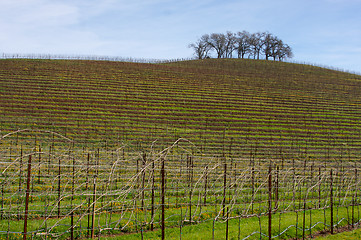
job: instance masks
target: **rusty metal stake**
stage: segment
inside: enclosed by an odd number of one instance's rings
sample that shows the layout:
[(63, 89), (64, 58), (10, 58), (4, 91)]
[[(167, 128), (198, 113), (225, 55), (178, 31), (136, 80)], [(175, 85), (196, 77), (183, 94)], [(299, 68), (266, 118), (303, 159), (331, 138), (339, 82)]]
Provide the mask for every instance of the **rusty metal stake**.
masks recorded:
[(165, 238), (165, 202), (165, 168), (164, 159), (163, 157), (161, 164), (161, 213), (161, 226), (162, 238), (160, 239), (164, 240)]
[(27, 183), (26, 196), (25, 207), (24, 224), (24, 228), (23, 239), (26, 240), (27, 238), (27, 225), (28, 211), (29, 197), (30, 193), (30, 189), (31, 171), (31, 156), (30, 154), (28, 162), (27, 177)]
[(269, 169), (269, 173), (268, 177), (269, 177), (268, 181), (269, 181), (268, 185), (269, 189), (268, 196), (268, 230), (269, 240), (273, 239), (272, 238), (272, 168), (270, 165)]

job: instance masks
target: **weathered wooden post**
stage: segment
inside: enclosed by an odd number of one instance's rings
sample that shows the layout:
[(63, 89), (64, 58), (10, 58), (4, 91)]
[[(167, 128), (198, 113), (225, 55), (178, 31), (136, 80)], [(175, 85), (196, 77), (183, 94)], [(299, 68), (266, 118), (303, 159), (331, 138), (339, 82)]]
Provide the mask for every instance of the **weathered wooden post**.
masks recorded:
[(165, 238), (165, 165), (164, 161), (165, 162), (164, 158), (162, 158), (161, 167), (161, 210), (162, 214), (161, 219), (161, 224), (162, 238), (160, 239), (164, 240)]
[(269, 168), (268, 181), (268, 185), (269, 189), (268, 196), (268, 232), (269, 240), (273, 239), (272, 238), (272, 167), (271, 164)]
[(26, 240), (27, 238), (27, 227), (28, 211), (29, 199), (30, 191), (31, 173), (31, 156), (30, 154), (28, 162), (27, 175), (27, 185), (26, 194), (25, 207), (24, 224), (24, 228), (23, 239)]
[(334, 234), (334, 225), (333, 220), (334, 222), (333, 217), (333, 172), (331, 168), (330, 173), (330, 205), (331, 217), (330, 215), (331, 219), (331, 224), (330, 222), (331, 228), (331, 234)]

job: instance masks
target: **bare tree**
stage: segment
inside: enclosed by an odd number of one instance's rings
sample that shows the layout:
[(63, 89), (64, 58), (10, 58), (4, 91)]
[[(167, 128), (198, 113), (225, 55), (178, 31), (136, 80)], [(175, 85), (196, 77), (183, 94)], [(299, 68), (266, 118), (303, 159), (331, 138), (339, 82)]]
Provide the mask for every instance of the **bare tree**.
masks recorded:
[(264, 44), (263, 37), (264, 37), (264, 33), (256, 32), (258, 33), (255, 33), (251, 34), (249, 41), (249, 42), (254, 59), (259, 59), (260, 57), (260, 53)]
[(269, 33), (266, 33), (264, 40), (264, 46), (263, 50), (267, 61), (271, 56), (275, 62), (276, 58), (277, 60), (281, 61), (285, 58), (291, 58), (293, 55), (291, 48), (286, 44), (283, 43), (283, 41)]
[(282, 41), (275, 36), (268, 32), (265, 32), (263, 42), (264, 40), (263, 48), (263, 52), (265, 56), (266, 60), (269, 60), (269, 57), (273, 57), (273, 58), (275, 61), (278, 56), (278, 54), (280, 46), (283, 44)]
[(217, 55), (217, 58), (221, 58), (224, 56), (226, 49), (226, 41), (227, 43), (226, 37), (224, 34), (214, 33), (212, 33), (209, 38), (208, 44), (212, 47), (211, 48), (215, 50)]
[(279, 61), (283, 61), (286, 58), (291, 58), (293, 57), (293, 53), (291, 47), (286, 44), (281, 43), (283, 44), (279, 46), (278, 55)]
[(236, 37), (234, 33), (228, 31), (225, 36), (226, 37), (226, 41), (224, 57), (227, 58), (232, 58), (233, 51), (235, 50)]
[(203, 59), (209, 56), (208, 55), (208, 54), (211, 49), (211, 47), (208, 43), (209, 39), (209, 35), (208, 34), (204, 34), (198, 41), (197, 39), (197, 42), (189, 44), (189, 46), (188, 47), (193, 49), (195, 51), (195, 55), (196, 55), (198, 59)]
[(242, 58), (242, 60), (245, 56), (245, 54), (249, 53), (250, 49), (250, 33), (246, 31), (242, 31), (244, 32), (238, 32), (235, 41), (235, 49), (237, 50), (238, 58)]
[(198, 59), (202, 59), (207, 57), (210, 51), (214, 50), (218, 58), (233, 58), (233, 51), (237, 51), (238, 58), (244, 58), (248, 53), (250, 58), (252, 55), (254, 59), (259, 59), (262, 52), (267, 60), (272, 57), (272, 59), (281, 61), (284, 59), (293, 57), (292, 49), (280, 39), (269, 32), (259, 32), (251, 34), (247, 31), (239, 32), (235, 34), (229, 31), (225, 34), (219, 33), (205, 34), (196, 42), (189, 45), (190, 48), (193, 48)]

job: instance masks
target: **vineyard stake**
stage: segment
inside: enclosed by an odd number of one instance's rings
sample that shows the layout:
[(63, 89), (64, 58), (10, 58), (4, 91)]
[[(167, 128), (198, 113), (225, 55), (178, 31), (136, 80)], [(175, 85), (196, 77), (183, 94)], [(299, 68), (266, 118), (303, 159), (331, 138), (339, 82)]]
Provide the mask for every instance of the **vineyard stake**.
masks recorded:
[(354, 218), (354, 212), (355, 200), (357, 200), (357, 169), (355, 166), (355, 193), (353, 197), (352, 204), (352, 225), (353, 229), (355, 227), (354, 222), (355, 221)]
[(204, 193), (204, 201), (203, 205), (206, 205), (207, 193), (207, 184), (208, 170), (208, 164), (205, 169), (205, 178)]
[(74, 188), (75, 182), (74, 184), (75, 178), (75, 159), (73, 156), (72, 163), (72, 186), (71, 203), (71, 240), (75, 239), (74, 238), (74, 215), (73, 206), (74, 192)]
[(1, 190), (2, 199), (1, 197), (2, 202), (1, 200), (2, 203), (1, 206), (2, 204), (1, 215), (0, 219), (3, 220), (4, 206), (4, 184), (1, 185), (2, 191)]
[(141, 194), (142, 192), (141, 196), (142, 200), (141, 198), (141, 206), (143, 212), (144, 210), (144, 194), (145, 178), (145, 172), (146, 160), (147, 162), (146, 157), (146, 153), (143, 154), (142, 165), (142, 189)]
[(223, 212), (223, 217), (225, 216), (225, 212), (226, 196), (226, 187), (227, 181), (226, 183), (227, 179), (227, 163), (224, 163), (224, 175), (223, 190), (223, 199), (222, 203), (223, 202), (222, 206)]
[(188, 177), (189, 181), (188, 185), (189, 191), (189, 221), (191, 224), (192, 220), (192, 196), (193, 190), (192, 192), (193, 184), (193, 167), (192, 160), (191, 156), (187, 156), (188, 166)]
[(330, 212), (331, 216), (330, 216), (331, 218), (331, 234), (334, 234), (333, 217), (333, 172), (331, 168), (330, 173), (330, 206), (331, 210), (330, 208), (331, 214)]
[[(87, 236), (89, 239), (90, 233), (90, 198), (91, 197), (87, 196), (88, 204), (87, 211), (88, 219), (87, 224), (88, 222), (87, 231)], [(88, 191), (89, 177), (89, 171), (90, 157), (90, 153), (88, 153), (87, 158), (87, 162), (86, 179), (86, 192)]]
[(296, 228), (295, 226), (296, 234), (295, 233), (297, 239), (298, 235), (298, 211), (296, 209), (296, 189), (295, 182), (296, 184), (296, 179), (295, 174), (296, 176), (295, 169), (296, 171), (295, 166), (295, 162), (293, 158), (292, 163), (292, 167), (293, 183), (293, 206), (294, 210), (296, 213)]
[[(17, 191), (21, 192), (22, 176), (22, 170), (23, 164), (22, 160), (23, 154), (23, 149), (21, 145), (20, 161), (19, 177), (20, 175), (19, 182), (19, 190)], [(10, 152), (10, 158), (11, 156), (11, 150)]]
[(39, 155), (38, 153), (39, 162), (38, 177), (38, 184), (40, 184), (41, 180), (41, 147), (39, 144)]
[(25, 207), (24, 224), (24, 228), (23, 239), (26, 240), (27, 238), (27, 228), (28, 210), (29, 200), (30, 190), (31, 172), (31, 155), (29, 155), (28, 165), (27, 174), (27, 185), (26, 194)]
[(152, 166), (152, 180), (151, 197), (151, 231), (155, 230), (154, 229), (154, 222), (153, 224), (154, 220), (154, 189), (155, 185), (154, 181), (155, 179), (154, 174), (155, 166), (155, 162), (153, 159)]
[(50, 144), (49, 148), (48, 161), (48, 166), (47, 173), (49, 177), (50, 172), (51, 158), (52, 147)]
[(241, 214), (239, 214), (239, 218), (237, 219), (239, 219), (238, 224), (238, 240), (240, 240), (241, 228), (240, 226), (241, 222)]
[(269, 192), (268, 190), (268, 236), (269, 240), (273, 239), (272, 238), (272, 167), (270, 164), (269, 168), (268, 181)]
[(60, 201), (61, 203), (60, 197), (61, 193), (60, 195), (61, 189), (61, 159), (59, 156), (58, 165), (58, 202), (57, 217), (60, 218)]
[(252, 196), (251, 205), (252, 215), (254, 212), (254, 202), (255, 198), (254, 183), (255, 183), (254, 174), (255, 170), (253, 165), (252, 167), (251, 174), (252, 190)]
[(91, 231), (91, 239), (95, 238), (94, 237), (95, 220), (95, 212), (96, 196), (96, 176), (94, 176), (93, 183), (93, 199), (92, 210), (92, 214)]
[[(312, 207), (311, 205), (309, 214), (310, 218), (310, 223), (309, 227), (310, 226), (309, 230), (311, 238), (312, 238)], [(310, 182), (311, 182), (310, 186), (313, 186), (313, 175), (314, 161), (313, 162), (311, 166), (311, 177)], [(311, 198), (312, 196), (312, 191), (311, 193)]]
[(182, 239), (182, 228), (183, 220), (183, 216), (182, 205), (180, 208), (181, 213), (180, 218), (180, 227), (179, 225), (180, 229), (180, 240)]
[(213, 219), (212, 233), (212, 240), (214, 240), (215, 230), (215, 223), (216, 219)]
[(306, 223), (306, 195), (304, 199), (303, 210), (304, 208), (303, 215), (303, 224), (302, 235), (302, 239), (304, 240), (305, 238), (305, 229), (306, 225), (305, 227)]
[(262, 240), (262, 228), (261, 217), (261, 213), (260, 213), (257, 215), (259, 223), (260, 234), (260, 238), (258, 239)]
[(226, 223), (226, 240), (228, 240), (229, 226), (229, 209), (227, 206), (227, 211), (226, 218), (227, 216)]
[(165, 206), (164, 208), (165, 202), (165, 161), (163, 157), (161, 160), (162, 161), (161, 166), (161, 213), (162, 211), (161, 220), (161, 229), (162, 235), (161, 239), (164, 240), (165, 238)]
[(318, 208), (321, 208), (321, 169), (319, 166), (318, 182), (319, 180), (318, 191)]
[[(359, 206), (361, 204), (357, 203), (357, 215), (358, 215), (357, 219), (360, 219), (360, 215)], [(355, 196), (356, 194), (355, 199), (356, 197), (356, 202), (358, 202), (358, 190), (357, 192), (358, 189), (356, 185), (356, 191)], [(358, 182), (358, 176), (357, 172), (358, 172), (356, 167), (356, 182)]]
[[(336, 223), (338, 223), (339, 219), (339, 206), (341, 205), (341, 201), (342, 185), (343, 180), (342, 176), (343, 174), (341, 172), (343, 167), (342, 166), (342, 158), (341, 160), (341, 169), (339, 169), (336, 173), (336, 180), (338, 176), (338, 180), (339, 181), (335, 180), (336, 186), (337, 191), (338, 189), (338, 194), (336, 192), (336, 196), (338, 195), (338, 203), (336, 209)], [(340, 227), (338, 226), (340, 225), (336, 224), (336, 229)], [(342, 151), (341, 153), (341, 159), (342, 157)]]
[(275, 186), (276, 184), (275, 189), (275, 210), (277, 210), (279, 206), (278, 207), (279, 193), (279, 166), (277, 166), (276, 171), (276, 177)]

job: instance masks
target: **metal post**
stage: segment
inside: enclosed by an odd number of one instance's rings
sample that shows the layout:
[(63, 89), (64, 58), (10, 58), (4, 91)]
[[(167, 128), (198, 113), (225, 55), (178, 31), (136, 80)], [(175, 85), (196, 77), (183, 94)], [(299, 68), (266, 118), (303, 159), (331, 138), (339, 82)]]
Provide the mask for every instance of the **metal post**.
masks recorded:
[(30, 193), (30, 189), (31, 171), (31, 156), (30, 154), (28, 162), (27, 177), (27, 184), (26, 195), (25, 208), (24, 223), (24, 227), (23, 240), (26, 240), (27, 238), (27, 225), (28, 211), (29, 197)]
[(330, 175), (330, 199), (331, 221), (331, 234), (334, 234), (334, 225), (333, 220), (334, 222), (333, 217), (333, 172), (331, 168)]
[(268, 181), (269, 181), (268, 205), (268, 230), (269, 240), (273, 239), (272, 238), (272, 168), (270, 165), (269, 170), (269, 172), (268, 177), (269, 177)]
[(165, 172), (164, 159), (162, 159), (161, 172), (161, 207), (162, 216), (161, 217), (161, 224), (162, 238), (160, 239), (164, 240), (165, 238), (165, 206), (164, 208), (165, 202)]

